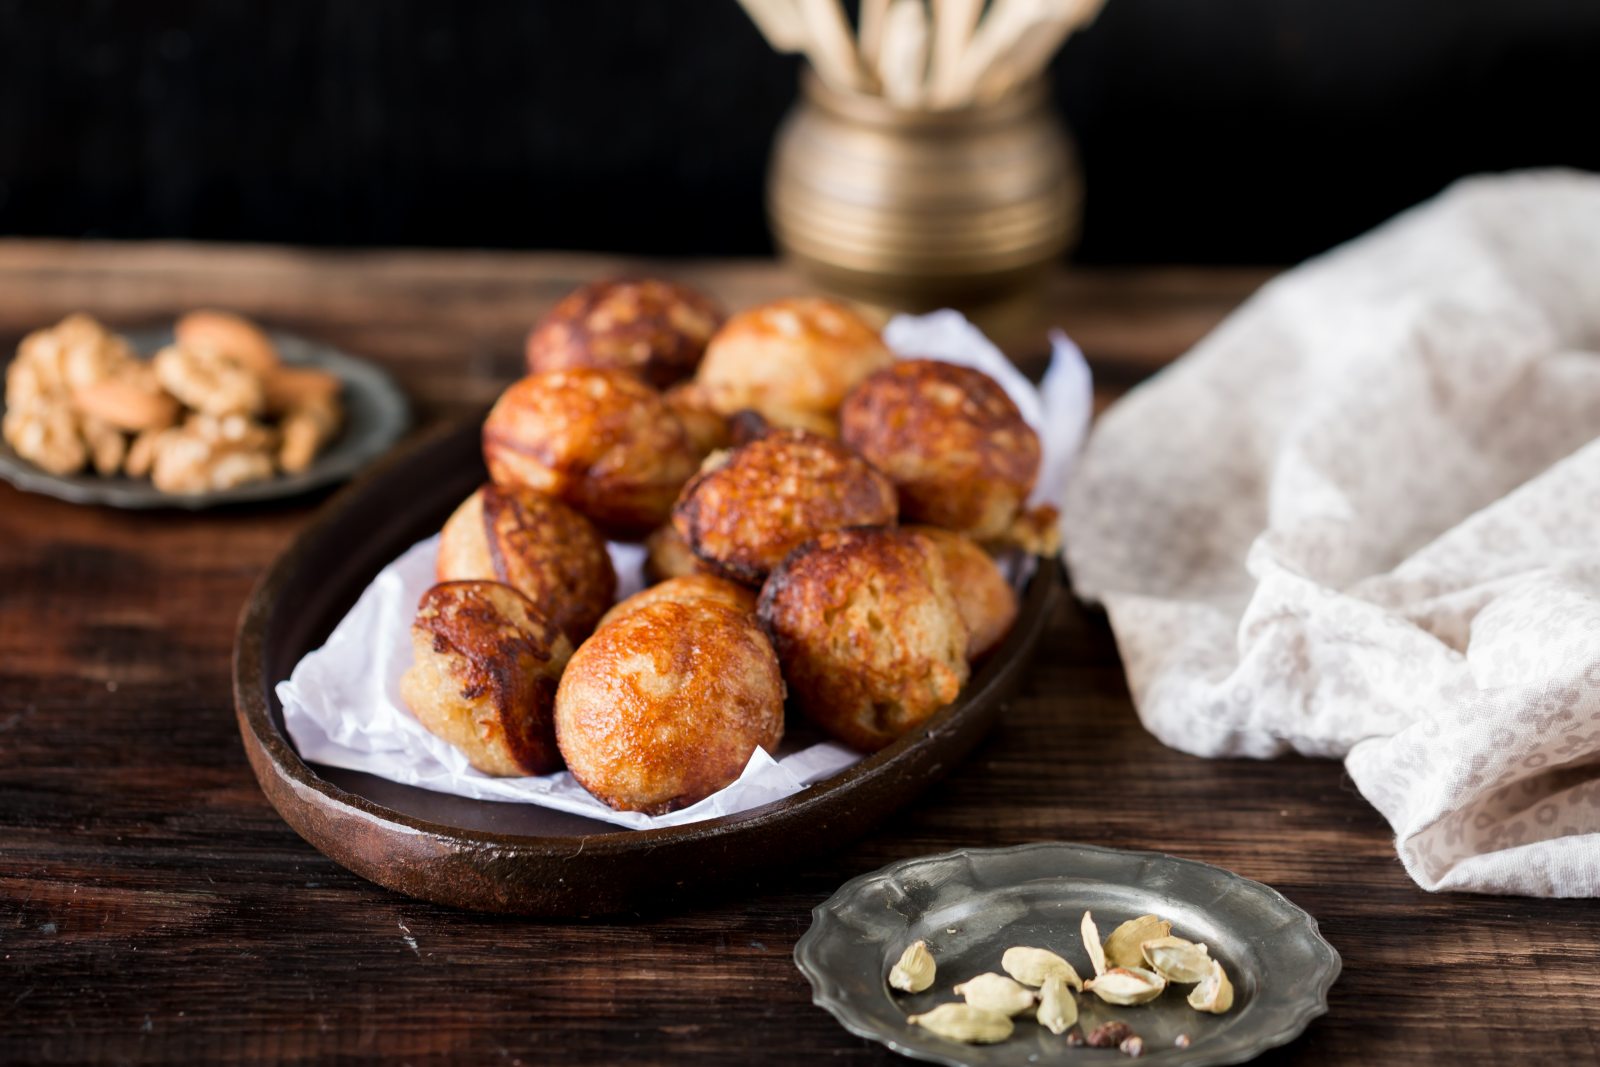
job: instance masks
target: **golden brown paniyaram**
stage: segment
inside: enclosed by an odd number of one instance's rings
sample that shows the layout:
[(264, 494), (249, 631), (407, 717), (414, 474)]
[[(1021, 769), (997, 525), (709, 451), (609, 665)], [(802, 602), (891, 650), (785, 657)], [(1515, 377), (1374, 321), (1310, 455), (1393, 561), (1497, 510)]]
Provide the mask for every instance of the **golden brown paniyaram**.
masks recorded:
[(969, 675), (967, 630), (949, 583), (940, 553), (930, 539), (912, 530), (877, 527), (829, 531), (795, 549), (768, 578), (759, 598), (759, 619), (774, 643), (793, 699), (803, 713), (836, 738), (864, 752), (883, 748), (957, 698)]
[(742, 409), (755, 409), (776, 425), (803, 427), (830, 436), (836, 435), (835, 413), (847, 392), (866, 375), (894, 360), (875, 329), (853, 310), (837, 302), (819, 298), (793, 298), (754, 307), (732, 316), (710, 341), (696, 379), (718, 411), (729, 416)]
[(967, 658), (975, 660), (999, 645), (1011, 628), (1019, 611), (1016, 591), (987, 551), (963, 535), (934, 527), (917, 525), (906, 527), (930, 539), (940, 552), (954, 597), (968, 631)]
[[(663, 282), (601, 282), (569, 297), (529, 338), (530, 375), (505, 391), (484, 425), (484, 455), (494, 481), (464, 502), (444, 527), (438, 576), (494, 578), (529, 593), (483, 581), (449, 582), (430, 591), (414, 630), (418, 659), (403, 688), (424, 723), (495, 773), (528, 773), (529, 756), (490, 736), (520, 706), (549, 711), (550, 738), (580, 785), (612, 808), (660, 814), (695, 803), (733, 782), (757, 747), (773, 752), (782, 738), (784, 697), (835, 738), (866, 752), (889, 745), (958, 697), (975, 659), (999, 645), (1017, 618), (1017, 593), (975, 537), (996, 544), (1040, 544), (1054, 533), (1051, 513), (1023, 510), (1040, 462), (1039, 440), (998, 384), (976, 370), (931, 360), (895, 361), (873, 328), (848, 308), (823, 300), (784, 300), (735, 316), (713, 337), (696, 378), (685, 382), (694, 332), (673, 316), (694, 302)], [(646, 574), (659, 583), (604, 611), (616, 581), (601, 538), (646, 536)], [(594, 627), (562, 671), (553, 651), (536, 671), (515, 658), (528, 647), (580, 638)], [(932, 524), (897, 528), (903, 516)], [(441, 636), (461, 634), (467, 653)]]
[(649, 602), (606, 623), (576, 652), (561, 679), (556, 701), (556, 731), (560, 749), (574, 778), (593, 795), (615, 809), (660, 814), (694, 804), (736, 780), (757, 747), (774, 752), (782, 738), (784, 685), (773, 649), (751, 616), (706, 599)]
[(624, 278), (592, 282), (564, 297), (530, 333), (525, 348), (529, 372), (586, 368), (629, 371), (661, 390), (693, 375), (710, 338), (725, 317), (711, 298), (687, 286), (656, 278)]
[(556, 497), (586, 516), (610, 536), (623, 539), (640, 538), (666, 520), (679, 490), (698, 467), (699, 459), (680, 420), (667, 408), (659, 393), (627, 372), (579, 369), (530, 375), (511, 385), (496, 402), (483, 427), (484, 456), (493, 481), (507, 485), (518, 485)]
[(673, 510), (673, 524), (695, 555), (725, 577), (757, 585), (794, 547), (824, 531), (850, 526), (894, 523), (897, 499), (891, 482), (858, 455), (836, 441), (799, 429), (776, 430), (727, 452), (714, 454), (684, 490)]
[(713, 408), (703, 387), (694, 382), (684, 382), (663, 392), (663, 400), (671, 411), (679, 418), (694, 449), (701, 456), (732, 444), (732, 429), (727, 418)]
[(708, 601), (753, 617), (756, 609), (756, 592), (748, 587), (708, 574), (695, 574), (670, 579), (648, 587), (612, 607), (601, 620), (601, 626), (646, 605), (663, 601), (690, 603)]
[(651, 533), (644, 541), (646, 553), (644, 564), (644, 573), (646, 581), (652, 584), (690, 575), (715, 573), (711, 565), (697, 558), (673, 525), (669, 522)]
[(603, 538), (587, 519), (557, 500), (526, 488), (489, 483), (479, 488), (458, 507), (443, 527), (436, 562), (437, 581), (484, 580), (504, 582), (522, 593), (545, 618), (559, 626), (575, 644), (585, 639), (611, 604), (616, 590), (615, 572)]
[(875, 372), (848, 395), (840, 411), (842, 439), (890, 478), (898, 491), (901, 519), (943, 527), (986, 543), (1003, 540), (1017, 521), (1037, 477), (1041, 456), (1039, 439), (1005, 391), (987, 375), (968, 367), (927, 359), (907, 359)]
[(400, 679), (401, 698), (426, 728), (462, 751), (472, 765), (490, 776), (545, 775), (561, 767), (554, 731), (553, 708), (558, 681), (573, 649), (562, 630), (538, 614), (529, 600), (507, 585), (482, 580), (436, 584), (423, 595), (412, 628), (414, 663)]

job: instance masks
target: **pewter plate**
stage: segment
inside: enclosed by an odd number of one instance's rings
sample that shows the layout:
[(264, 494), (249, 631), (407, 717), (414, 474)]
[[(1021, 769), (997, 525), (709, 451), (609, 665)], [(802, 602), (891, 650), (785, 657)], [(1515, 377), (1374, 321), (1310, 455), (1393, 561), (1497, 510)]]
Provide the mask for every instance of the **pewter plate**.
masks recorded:
[[(954, 999), (952, 985), (986, 971), (1000, 972), (1003, 951), (1016, 944), (1047, 948), (1063, 956), (1086, 977), (1093, 972), (1078, 932), (1084, 910), (1092, 911), (1103, 937), (1126, 919), (1151, 912), (1172, 921), (1175, 935), (1207, 944), (1235, 986), (1234, 1006), (1222, 1016), (1195, 1012), (1185, 1002), (1189, 987), (1175, 986), (1149, 1005), (1113, 1008), (1087, 993), (1078, 997), (1083, 1033), (1104, 1021), (1123, 1020), (1144, 1040), (1147, 1063), (1192, 1066), (1242, 1063), (1299, 1035), (1311, 1020), (1327, 1011), (1327, 992), (1341, 971), (1340, 955), (1321, 937), (1314, 919), (1273, 889), (1216, 867), (1160, 854), (1063, 843), (1039, 843), (1003, 849), (971, 849), (899, 862), (849, 882), (813, 912), (813, 924), (795, 947), (796, 964), (812, 984), (814, 1002), (832, 1013), (846, 1029), (913, 1058), (960, 1067), (1123, 1061), (1119, 1052), (1070, 1046), (1025, 1015), (1008, 1041), (986, 1046), (953, 1043), (907, 1023), (907, 1017)], [(907, 946), (924, 939), (939, 967), (934, 986), (911, 996), (891, 990), (885, 976)], [(1187, 1049), (1174, 1046), (1180, 1033), (1190, 1037)]]
[[(123, 477), (104, 478), (89, 474), (58, 477), (20, 458), (10, 446), (0, 441), (0, 477), (22, 490), (44, 494), (76, 504), (96, 504), (128, 509), (171, 508), (197, 510), (223, 505), (287, 498), (345, 480), (392, 447), (410, 425), (409, 407), (402, 391), (386, 373), (374, 365), (344, 353), (324, 343), (275, 331), (271, 336), (285, 364), (327, 370), (342, 379), (346, 422), (339, 436), (305, 471), (217, 491), (190, 495), (163, 493), (146, 480)], [(138, 352), (147, 356), (172, 341), (172, 329), (132, 331), (125, 334)]]

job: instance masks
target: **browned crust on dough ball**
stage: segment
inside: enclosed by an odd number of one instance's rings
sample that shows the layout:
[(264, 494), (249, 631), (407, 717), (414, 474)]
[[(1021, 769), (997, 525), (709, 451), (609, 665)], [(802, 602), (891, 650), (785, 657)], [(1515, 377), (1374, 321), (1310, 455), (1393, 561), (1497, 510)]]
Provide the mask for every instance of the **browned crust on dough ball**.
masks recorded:
[(908, 529), (862, 528), (828, 532), (792, 552), (765, 582), (757, 612), (777, 651), (792, 695), (801, 711), (834, 737), (861, 751), (874, 751), (888, 745), (956, 699), (970, 672), (966, 654), (968, 635), (937, 549), (929, 539)]
[(847, 305), (820, 298), (792, 298), (754, 307), (732, 316), (709, 344), (697, 378), (718, 410), (729, 415), (746, 408), (758, 411), (776, 425), (803, 427), (826, 436), (836, 436), (835, 413), (847, 392), (865, 376), (894, 360), (875, 328)]
[(693, 552), (727, 578), (757, 585), (794, 547), (824, 531), (858, 525), (892, 524), (896, 518), (896, 495), (890, 482), (857, 454), (837, 442), (799, 429), (776, 430), (731, 451), (713, 456), (684, 489), (673, 511), (673, 524)]
[(1016, 591), (987, 551), (965, 536), (935, 527), (906, 527), (931, 540), (940, 553), (952, 591), (969, 635), (967, 654), (969, 660), (976, 660), (1000, 644), (1012, 627), (1019, 609)]
[(982, 542), (1000, 539), (1008, 532), (1033, 487), (1041, 460), (1039, 440), (1004, 390), (992, 379), (975, 369), (928, 359), (903, 360), (868, 377), (847, 396), (840, 412), (842, 438), (892, 479), (899, 493), (902, 518), (955, 530)]
[[(749, 443), (773, 432), (774, 428), (765, 416), (754, 410), (743, 409), (728, 417), (727, 425), (729, 430), (730, 444), (735, 447)], [(833, 438), (838, 437), (835, 433), (821, 435)]]
[(702, 457), (733, 442), (732, 435), (734, 429), (729, 419), (712, 407), (703, 388), (694, 382), (685, 382), (668, 389), (662, 396), (667, 406), (679, 419), (696, 454)]
[(750, 588), (710, 574), (695, 574), (673, 578), (647, 588), (615, 605), (600, 621), (601, 627), (645, 605), (666, 601), (687, 603), (708, 602), (722, 606), (753, 618), (756, 607), (756, 592)]
[(634, 372), (655, 388), (664, 389), (693, 375), (711, 337), (724, 320), (723, 310), (710, 298), (688, 286), (656, 278), (621, 278), (592, 282), (564, 297), (527, 336), (526, 359), (530, 373), (583, 367)]
[(554, 702), (558, 680), (573, 648), (560, 629), (542, 617), (525, 597), (507, 585), (480, 580), (436, 584), (422, 596), (412, 628), (414, 664), (401, 678), (400, 695), (423, 725), (461, 750), (475, 768), (495, 776), (545, 774), (562, 766), (554, 731)]
[(673, 525), (669, 523), (652, 532), (645, 540), (646, 555), (644, 565), (644, 574), (647, 581), (653, 584), (676, 578), (699, 574), (714, 574), (711, 565), (699, 559), (692, 551)]
[(616, 577), (603, 537), (587, 519), (557, 500), (524, 488), (488, 484), (481, 487), (462, 503), (443, 527), (436, 564), (437, 581), (484, 580), (504, 582), (522, 593), (543, 616), (563, 629), (574, 643), (582, 642), (611, 604), (616, 590)]
[(681, 424), (656, 391), (626, 372), (580, 369), (531, 375), (510, 386), (492, 409), (483, 427), (485, 460), (495, 483), (523, 486), (556, 497), (590, 519), (608, 535), (624, 539), (640, 538), (666, 520), (679, 490), (700, 462)]
[(737, 779), (757, 746), (773, 753), (782, 739), (784, 686), (775, 655), (764, 634), (749, 616), (706, 600), (662, 601), (641, 606), (597, 630), (572, 658), (556, 697), (556, 734), (570, 771), (584, 788), (615, 809), (661, 814), (698, 802)]
[(1020, 512), (1005, 535), (993, 542), (1002, 547), (1017, 547), (1035, 555), (1044, 556), (1056, 556), (1060, 551), (1060, 513), (1054, 505), (1040, 504)]

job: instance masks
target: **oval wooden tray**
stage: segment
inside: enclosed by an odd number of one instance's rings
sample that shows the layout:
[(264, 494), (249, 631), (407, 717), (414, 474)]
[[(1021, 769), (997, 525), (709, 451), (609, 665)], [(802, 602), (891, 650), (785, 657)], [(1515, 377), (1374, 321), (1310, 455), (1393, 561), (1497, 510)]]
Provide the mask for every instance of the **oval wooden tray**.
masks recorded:
[(418, 898), (466, 908), (552, 917), (579, 917), (658, 908), (705, 895), (842, 844), (865, 832), (938, 778), (975, 745), (1019, 686), (1060, 584), (1060, 567), (1043, 561), (1025, 585), (1017, 624), (1003, 646), (979, 667), (960, 700), (893, 745), (793, 797), (739, 814), (679, 827), (634, 831), (533, 805), (473, 800), (402, 785), (359, 772), (307, 765), (288, 741), (274, 689), (305, 653), (319, 646), (379, 570), (408, 547), (438, 529), (453, 508), (484, 479), (477, 420), (427, 436), (336, 496), (258, 583), (241, 615), (234, 649), (236, 715), (246, 752), (264, 792), (285, 821), (322, 853), (373, 882)]

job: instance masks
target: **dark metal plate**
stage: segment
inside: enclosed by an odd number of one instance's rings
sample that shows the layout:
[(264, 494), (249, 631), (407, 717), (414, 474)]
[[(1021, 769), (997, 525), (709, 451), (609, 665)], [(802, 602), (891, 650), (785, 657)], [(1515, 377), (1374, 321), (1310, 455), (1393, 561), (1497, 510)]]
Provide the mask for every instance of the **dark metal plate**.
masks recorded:
[[(1093, 973), (1078, 930), (1083, 912), (1092, 911), (1103, 937), (1126, 919), (1151, 912), (1173, 922), (1175, 935), (1206, 944), (1228, 973), (1236, 992), (1233, 1008), (1222, 1016), (1197, 1013), (1186, 1005), (1187, 987), (1170, 988), (1156, 1001), (1139, 1007), (1113, 1007), (1086, 993), (1078, 998), (1084, 1033), (1105, 1020), (1126, 1021), (1145, 1041), (1144, 1063), (1193, 1066), (1241, 1063), (1292, 1039), (1327, 1008), (1327, 992), (1340, 972), (1340, 955), (1321, 937), (1314, 919), (1271, 888), (1210, 865), (1160, 854), (1062, 843), (1042, 843), (995, 850), (972, 849), (902, 861), (851, 881), (813, 912), (813, 923), (795, 948), (796, 963), (812, 984), (815, 1003), (829, 1011), (850, 1031), (908, 1056), (954, 1067), (1001, 1067), (1123, 1059), (1118, 1055), (1073, 1046), (1026, 1017), (1018, 1018), (1015, 1034), (1005, 1043), (980, 1047), (947, 1041), (907, 1022), (907, 1016), (957, 998), (950, 991), (955, 983), (987, 971), (1001, 972), (1001, 954), (1016, 944), (1047, 948), (1063, 956), (1086, 977)], [(915, 996), (891, 991), (885, 976), (907, 946), (925, 939), (939, 969), (933, 988)], [(1173, 1044), (1180, 1033), (1190, 1035), (1189, 1048)]]

